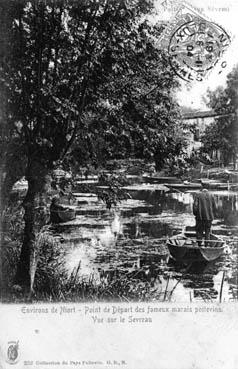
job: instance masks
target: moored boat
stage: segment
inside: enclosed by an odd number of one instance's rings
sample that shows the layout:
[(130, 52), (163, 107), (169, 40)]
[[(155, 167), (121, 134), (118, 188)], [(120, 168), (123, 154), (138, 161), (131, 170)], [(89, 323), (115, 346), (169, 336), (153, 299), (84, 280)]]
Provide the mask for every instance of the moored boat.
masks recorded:
[(180, 179), (176, 177), (169, 177), (153, 176), (143, 175), (142, 178), (144, 182), (152, 184), (171, 184), (181, 184), (181, 179)]
[(203, 240), (201, 246), (198, 245), (196, 237), (196, 233), (194, 227), (186, 227), (183, 232), (168, 239), (166, 244), (169, 250), (170, 254), (174, 259), (179, 260), (186, 259), (200, 261), (198, 260), (212, 261), (217, 259), (224, 253), (225, 249), (225, 242), (213, 234), (210, 234), (210, 240), (206, 242), (206, 246)]
[(54, 223), (64, 223), (72, 220), (76, 218), (76, 213), (74, 209), (70, 208), (64, 208), (64, 210), (63, 207), (61, 209), (53, 210), (51, 210), (51, 222)]
[(76, 214), (74, 209), (67, 208), (63, 210), (60, 210), (58, 211), (58, 215), (61, 221), (62, 222), (66, 222), (72, 220), (76, 218)]
[[(165, 185), (170, 188), (171, 191), (175, 190), (184, 191), (193, 190), (197, 190), (201, 189), (201, 184), (197, 182), (189, 182), (185, 181), (182, 183), (176, 183), (172, 184), (166, 183)], [(208, 189), (213, 190), (227, 190), (232, 189), (232, 184), (228, 183), (224, 183), (211, 181), (206, 181), (206, 185)]]

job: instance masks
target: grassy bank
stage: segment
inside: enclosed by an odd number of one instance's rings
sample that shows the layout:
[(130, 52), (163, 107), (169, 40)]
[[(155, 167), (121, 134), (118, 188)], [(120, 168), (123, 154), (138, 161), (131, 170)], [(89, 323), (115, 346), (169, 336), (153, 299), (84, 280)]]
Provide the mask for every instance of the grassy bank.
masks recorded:
[(9, 208), (5, 214), (4, 219), (4, 230), (5, 228), (4, 241), (2, 247), (2, 273), (1, 294), (2, 302), (6, 303), (39, 302), (48, 302), (115, 301), (121, 302), (130, 301), (164, 300), (164, 292), (158, 288), (158, 283), (155, 289), (154, 287), (155, 281), (148, 280), (146, 272), (143, 268), (138, 268), (130, 272), (120, 271), (121, 270), (107, 271), (101, 270), (99, 274), (99, 278), (92, 274), (86, 277), (80, 276), (80, 261), (76, 268), (69, 274), (66, 268), (65, 263), (66, 250), (65, 245), (61, 243), (61, 238), (53, 233), (49, 226), (44, 227), (37, 236), (36, 241), (36, 248), (35, 258), (32, 262), (31, 268), (31, 272), (34, 277), (33, 293), (24, 293), (21, 287), (15, 284), (14, 278), (19, 257), (22, 240), (23, 226), (23, 212), (21, 206), (18, 204)]

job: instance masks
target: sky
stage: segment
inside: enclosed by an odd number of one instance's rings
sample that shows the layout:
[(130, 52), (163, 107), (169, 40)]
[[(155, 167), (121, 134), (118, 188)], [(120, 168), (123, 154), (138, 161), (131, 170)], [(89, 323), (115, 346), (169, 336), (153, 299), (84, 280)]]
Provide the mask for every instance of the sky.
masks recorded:
[[(212, 90), (216, 89), (219, 86), (225, 86), (227, 75), (238, 62), (238, 0), (189, 0), (188, 3), (197, 8), (213, 21), (226, 29), (232, 35), (232, 41), (223, 58), (227, 63), (227, 67), (219, 74), (220, 69), (218, 70), (214, 69), (206, 79), (204, 82), (194, 82), (193, 84), (187, 83), (182, 81), (181, 91), (178, 91), (176, 95), (180, 105), (190, 107), (196, 109), (207, 109), (205, 102), (204, 104), (203, 96), (205, 96), (208, 88)], [(169, 0), (157, 0), (157, 8), (159, 11), (159, 17), (166, 20), (171, 18), (171, 4), (175, 4), (175, 1)], [(164, 11), (167, 4), (169, 11)], [(160, 12), (163, 8), (163, 13)]]

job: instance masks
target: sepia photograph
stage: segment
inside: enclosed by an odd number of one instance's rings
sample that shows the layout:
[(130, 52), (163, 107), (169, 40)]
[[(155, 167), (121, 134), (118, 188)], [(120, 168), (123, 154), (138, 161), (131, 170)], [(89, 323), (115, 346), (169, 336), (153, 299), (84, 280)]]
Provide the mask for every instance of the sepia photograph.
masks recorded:
[[(0, 334), (0, 368), (7, 368), (13, 364), (43, 369), (50, 366), (68, 367), (108, 368), (112, 367), (160, 369), (200, 369), (214, 367), (188, 358), (176, 365), (176, 357), (159, 360), (158, 352), (151, 354), (149, 363), (145, 359), (125, 361), (126, 354), (115, 360), (105, 356), (104, 349), (97, 346), (98, 358), (69, 360), (76, 351), (76, 342), (67, 348), (67, 359), (63, 360), (63, 343), (58, 339), (71, 330), (77, 337), (76, 314), (83, 314), (80, 320), (86, 342), (93, 334), (100, 342), (98, 326), (103, 327), (100, 338), (105, 337), (105, 347), (112, 347), (107, 334), (115, 326), (130, 330), (133, 324), (138, 328), (138, 338), (132, 351), (140, 350), (140, 340), (145, 343), (142, 332), (150, 323), (157, 330), (178, 313), (196, 317), (201, 313), (213, 322), (219, 314), (219, 324), (226, 324), (225, 315), (221, 318), (224, 306), (235, 311), (238, 298), (238, 50), (237, 1), (220, 1), (122, 0), (0, 0), (0, 291), (3, 331), (7, 330), (7, 317), (12, 320), (10, 332), (19, 332), (6, 339)], [(20, 359), (23, 331), (34, 345), (30, 361)], [(53, 356), (36, 357), (36, 345), (46, 352), (50, 336)], [(187, 339), (192, 336), (193, 345), (196, 330), (192, 321), (186, 325)], [(221, 363), (217, 368), (237, 368), (238, 356), (231, 362)], [(126, 352), (126, 344), (121, 337), (122, 331), (117, 329), (121, 353)], [(39, 337), (40, 327), (37, 319), (42, 322), (47, 341)], [(133, 343), (131, 331), (124, 334)], [(64, 323), (56, 319), (56, 315), (68, 320)], [(93, 349), (85, 345), (85, 351), (88, 355)], [(154, 333), (148, 333), (149, 341), (154, 340)], [(169, 356), (169, 342), (165, 350)], [(196, 351), (196, 357), (201, 357), (200, 351)], [(45, 358), (54, 356), (53, 362)], [(59, 331), (52, 331), (57, 324)]]

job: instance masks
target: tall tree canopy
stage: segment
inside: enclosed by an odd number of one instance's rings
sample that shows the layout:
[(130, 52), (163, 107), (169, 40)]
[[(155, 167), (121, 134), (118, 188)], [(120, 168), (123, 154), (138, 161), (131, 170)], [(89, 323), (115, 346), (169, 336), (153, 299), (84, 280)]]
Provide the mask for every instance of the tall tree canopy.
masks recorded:
[(156, 29), (152, 28), (147, 22), (142, 22), (139, 27), (135, 42), (131, 45), (127, 43), (122, 44), (119, 52), (113, 47), (110, 54), (118, 63), (112, 75), (104, 77), (105, 82), (99, 90), (99, 98), (89, 108), (87, 118), (87, 126), (79, 132), (72, 155), (82, 163), (86, 160), (99, 164), (109, 158), (125, 158), (130, 157), (143, 158), (155, 160), (158, 170), (162, 167), (164, 162), (169, 156), (179, 154), (181, 147), (181, 141), (178, 134), (179, 118), (178, 114), (179, 110), (171, 93), (178, 84), (171, 71), (166, 57), (163, 52), (155, 48), (148, 35), (156, 33)]
[(6, 165), (2, 188), (2, 197), (6, 198), (8, 189), (23, 174), (28, 182), (28, 191), (23, 204), (25, 211), (25, 231), (17, 277), (18, 281), (30, 285), (30, 272), (34, 250), (36, 232), (44, 221), (43, 200), (49, 173), (58, 163), (63, 161), (73, 146), (80, 162), (88, 159), (92, 161), (103, 151), (103, 157), (110, 157), (120, 154), (132, 153), (137, 156), (154, 157), (159, 168), (167, 156), (180, 151), (176, 141), (177, 121), (176, 106), (171, 96), (171, 91), (177, 85), (165, 55), (154, 47), (151, 36), (155, 34), (158, 30), (146, 21), (145, 15), (153, 11), (153, 2), (149, 0), (121, 0), (45, 1), (41, 0), (29, 1), (12, 1), (0, 3), (2, 53), (0, 57), (0, 76), (3, 110), (1, 118), (1, 139), (4, 146), (2, 152)]
[(235, 164), (238, 151), (238, 144), (237, 146), (238, 138), (238, 65), (227, 75), (227, 83), (225, 88), (219, 87), (214, 91), (208, 91), (208, 106), (216, 111), (219, 116), (212, 125), (207, 128), (202, 139), (203, 145), (203, 150), (206, 152), (211, 153), (215, 150), (219, 150), (222, 155), (222, 161), (226, 166), (231, 160)]

